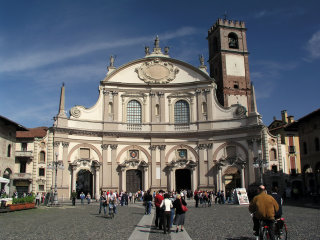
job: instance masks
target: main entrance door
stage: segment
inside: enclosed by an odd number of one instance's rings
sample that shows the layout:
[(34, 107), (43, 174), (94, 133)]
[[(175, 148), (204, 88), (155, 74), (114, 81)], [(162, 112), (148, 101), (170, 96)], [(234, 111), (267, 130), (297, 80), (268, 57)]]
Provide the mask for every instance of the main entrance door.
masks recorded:
[(139, 190), (142, 190), (142, 172), (139, 170), (127, 170), (126, 173), (126, 191), (129, 192), (135, 193), (136, 192)]
[(224, 181), (226, 193), (228, 193), (232, 192), (232, 190), (236, 188), (240, 188), (241, 186), (241, 176), (239, 171), (236, 167), (232, 166), (231, 166), (226, 169), (224, 177)]
[(176, 189), (177, 191), (184, 190), (191, 190), (191, 173), (189, 169), (179, 169), (175, 171)]
[(86, 170), (80, 170), (77, 175), (76, 187), (76, 191), (79, 199), (81, 192), (83, 192), (86, 196), (88, 193), (92, 196), (90, 197), (93, 197), (93, 175), (90, 171)]

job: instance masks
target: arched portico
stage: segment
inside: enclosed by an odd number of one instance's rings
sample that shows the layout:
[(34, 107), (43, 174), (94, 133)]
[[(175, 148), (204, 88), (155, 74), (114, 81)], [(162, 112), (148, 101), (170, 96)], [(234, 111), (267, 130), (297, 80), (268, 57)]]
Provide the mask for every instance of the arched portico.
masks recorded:
[(76, 187), (76, 183), (79, 173), (83, 173), (86, 172), (91, 174), (92, 176), (92, 192), (91, 197), (97, 199), (99, 198), (100, 191), (99, 190), (100, 186), (100, 182), (99, 181), (100, 177), (99, 173), (101, 164), (96, 160), (86, 159), (78, 159), (73, 162), (69, 165), (71, 172), (71, 177), (70, 192), (79, 190)]

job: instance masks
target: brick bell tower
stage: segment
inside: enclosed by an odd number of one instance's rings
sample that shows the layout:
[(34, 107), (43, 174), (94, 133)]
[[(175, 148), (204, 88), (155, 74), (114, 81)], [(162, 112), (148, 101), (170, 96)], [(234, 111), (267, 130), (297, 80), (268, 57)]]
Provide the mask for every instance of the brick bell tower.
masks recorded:
[(247, 48), (246, 33), (245, 22), (233, 21), (225, 19), (218, 19), (214, 25), (208, 30), (209, 59), (210, 71), (210, 76), (216, 80), (217, 86), (217, 97), (219, 101), (223, 106), (228, 107), (234, 104), (242, 104), (247, 110), (249, 114), (252, 110), (251, 97), (252, 95), (251, 84), (249, 72), (248, 55), (249, 55)]

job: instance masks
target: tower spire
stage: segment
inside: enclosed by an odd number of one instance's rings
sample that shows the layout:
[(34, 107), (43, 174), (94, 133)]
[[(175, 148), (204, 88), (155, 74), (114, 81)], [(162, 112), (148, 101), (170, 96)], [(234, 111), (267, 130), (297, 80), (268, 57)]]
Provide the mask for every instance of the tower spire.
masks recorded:
[(60, 99), (59, 110), (58, 117), (67, 117), (65, 113), (65, 87), (63, 82), (61, 89)]

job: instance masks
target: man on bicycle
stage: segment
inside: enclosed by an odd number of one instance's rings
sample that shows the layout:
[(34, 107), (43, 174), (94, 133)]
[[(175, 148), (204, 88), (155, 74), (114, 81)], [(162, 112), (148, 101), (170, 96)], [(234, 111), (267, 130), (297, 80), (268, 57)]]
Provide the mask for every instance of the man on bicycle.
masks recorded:
[(274, 229), (275, 213), (279, 210), (279, 206), (275, 199), (271, 196), (266, 193), (265, 186), (261, 185), (260, 185), (258, 189), (258, 195), (253, 198), (249, 205), (249, 210), (253, 215), (253, 222), (254, 224), (253, 229), (255, 233), (254, 234), (255, 236), (259, 236), (259, 221), (263, 219), (268, 226), (270, 230), (269, 232), (271, 240), (275, 240), (274, 233)]
[(109, 213), (110, 216), (111, 212), (111, 209), (113, 209), (113, 213), (116, 214), (116, 209), (117, 197), (116, 193), (112, 193), (114, 192), (112, 191), (111, 190), (108, 196)]

